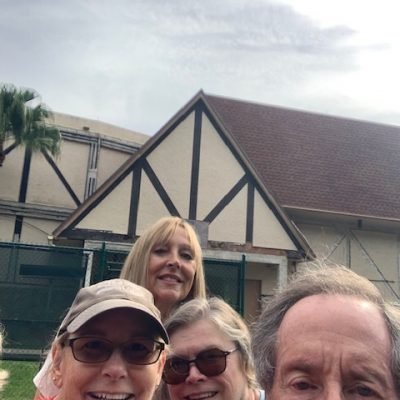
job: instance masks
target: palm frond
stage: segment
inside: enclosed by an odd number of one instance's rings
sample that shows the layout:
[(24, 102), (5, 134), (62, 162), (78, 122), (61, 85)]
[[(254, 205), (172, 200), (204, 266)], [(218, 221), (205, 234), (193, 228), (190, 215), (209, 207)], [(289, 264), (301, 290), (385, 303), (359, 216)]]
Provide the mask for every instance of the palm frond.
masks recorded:
[(46, 126), (45, 120), (51, 115), (51, 112), (45, 104), (41, 102), (40, 96), (36, 91), (29, 89), (17, 89), (14, 85), (6, 84), (0, 84), (0, 145), (11, 135), (17, 145), (24, 145), (33, 151), (45, 151), (56, 157), (60, 152), (61, 140), (61, 135), (57, 128)]

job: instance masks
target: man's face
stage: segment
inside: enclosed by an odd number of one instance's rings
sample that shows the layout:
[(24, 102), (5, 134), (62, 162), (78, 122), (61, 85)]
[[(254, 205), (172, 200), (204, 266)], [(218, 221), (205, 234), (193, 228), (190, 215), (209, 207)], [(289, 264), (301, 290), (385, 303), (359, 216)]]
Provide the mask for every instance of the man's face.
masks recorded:
[(274, 380), (271, 392), (267, 397), (272, 400), (356, 400), (361, 399), (378, 400), (398, 400), (390, 367), (390, 354), (391, 350), (390, 339), (384, 320), (376, 306), (364, 300), (350, 296), (328, 295), (316, 295), (302, 299), (287, 312), (278, 331), (277, 359)]

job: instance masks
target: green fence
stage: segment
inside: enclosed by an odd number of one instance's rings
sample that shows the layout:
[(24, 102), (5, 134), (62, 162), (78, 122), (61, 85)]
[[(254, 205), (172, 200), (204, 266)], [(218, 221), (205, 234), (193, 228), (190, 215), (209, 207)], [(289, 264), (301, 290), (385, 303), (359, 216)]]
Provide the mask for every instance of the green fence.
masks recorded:
[[(37, 358), (48, 345), (57, 327), (79, 288), (89, 284), (118, 277), (128, 252), (109, 250), (104, 243), (101, 249), (92, 250), (51, 246), (43, 246), (15, 243), (0, 242), (0, 318), (6, 330), (5, 357), (14, 359)], [(244, 259), (240, 262), (204, 259), (207, 286), (209, 294), (217, 295), (223, 298), (242, 314), (243, 310)]]

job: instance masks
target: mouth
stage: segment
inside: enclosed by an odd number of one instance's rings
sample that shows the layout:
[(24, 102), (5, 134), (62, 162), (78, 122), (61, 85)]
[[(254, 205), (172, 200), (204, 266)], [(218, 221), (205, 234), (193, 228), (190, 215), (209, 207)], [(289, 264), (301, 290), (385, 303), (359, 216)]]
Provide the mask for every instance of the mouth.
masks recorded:
[(158, 278), (161, 280), (168, 283), (182, 283), (183, 281), (178, 276), (170, 274), (164, 274), (166, 275), (162, 275)]
[(101, 400), (131, 400), (135, 398), (134, 394), (126, 393), (115, 393), (95, 392), (89, 392), (88, 395), (90, 399)]
[(218, 392), (216, 391), (212, 391), (208, 392), (198, 393), (188, 395), (184, 397), (187, 400), (200, 400), (209, 399), (217, 395)]

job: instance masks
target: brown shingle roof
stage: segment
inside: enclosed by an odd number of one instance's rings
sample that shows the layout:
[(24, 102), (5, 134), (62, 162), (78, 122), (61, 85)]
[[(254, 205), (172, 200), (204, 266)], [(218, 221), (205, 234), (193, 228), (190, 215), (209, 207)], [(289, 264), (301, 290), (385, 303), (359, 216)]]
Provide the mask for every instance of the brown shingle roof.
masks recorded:
[(392, 219), (400, 219), (400, 127), (385, 125), (257, 104), (209, 95), (205, 95), (206, 100), (217, 114), (225, 127), (232, 135), (255, 168), (266, 187), (275, 197), (282, 206), (286, 206)]

